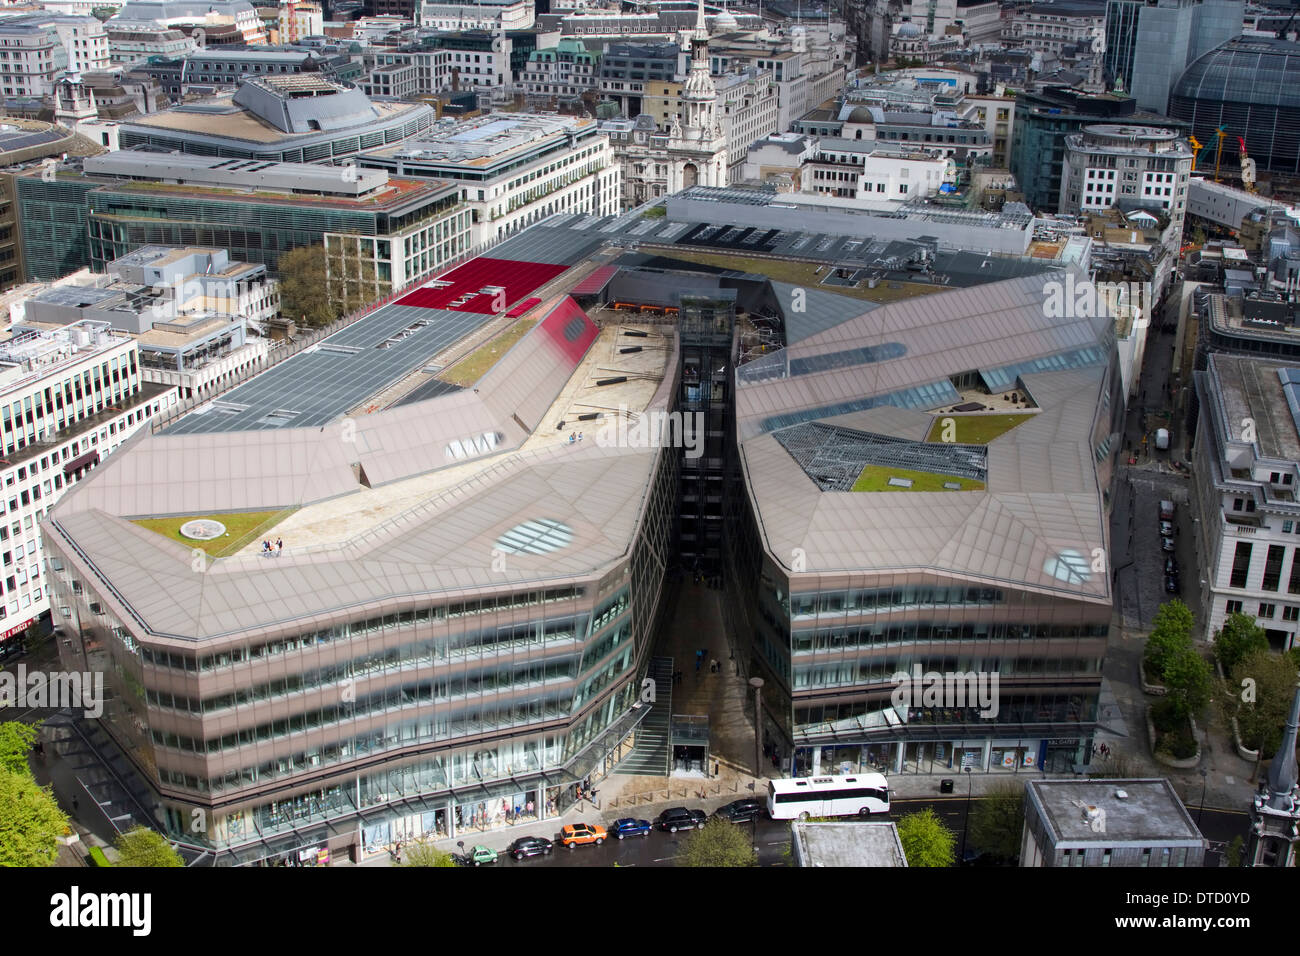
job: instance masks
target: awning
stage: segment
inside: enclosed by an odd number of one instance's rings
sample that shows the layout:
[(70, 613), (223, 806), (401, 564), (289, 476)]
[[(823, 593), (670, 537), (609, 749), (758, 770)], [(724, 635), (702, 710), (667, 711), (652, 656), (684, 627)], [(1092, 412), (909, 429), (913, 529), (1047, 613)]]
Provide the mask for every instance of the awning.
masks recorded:
[(74, 458), (65, 464), (63, 470), (65, 475), (82, 470), (89, 466), (98, 464), (100, 460), (100, 455), (98, 451), (92, 451)]

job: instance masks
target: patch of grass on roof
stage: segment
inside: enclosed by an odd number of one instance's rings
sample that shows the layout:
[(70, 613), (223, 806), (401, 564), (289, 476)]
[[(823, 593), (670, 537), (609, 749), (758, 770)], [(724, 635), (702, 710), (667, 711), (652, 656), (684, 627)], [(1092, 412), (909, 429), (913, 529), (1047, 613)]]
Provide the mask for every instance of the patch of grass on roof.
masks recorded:
[[(931, 473), (887, 466), (866, 465), (850, 490), (857, 492), (884, 492), (888, 491), (919, 492), (970, 491), (984, 489), (984, 483), (973, 479)], [(888, 484), (891, 478), (907, 479), (913, 483), (909, 487)], [(960, 489), (946, 488), (945, 483), (960, 483)]]
[(520, 320), (465, 357), (442, 371), (436, 376), (439, 380), (463, 387), (470, 387), (482, 378), (500, 358), (537, 324), (537, 319)]
[(827, 263), (804, 262), (785, 259), (748, 257), (680, 250), (675, 248), (670, 251), (654, 250), (660, 256), (724, 269), (763, 275), (770, 279), (873, 302), (890, 302), (943, 291), (949, 287), (909, 282), (898, 282), (899, 288), (889, 288), (890, 282), (882, 282), (874, 289), (868, 288), (864, 282), (857, 288), (821, 284), (829, 267)]
[[(198, 548), (214, 558), (224, 557), (235, 553), (252, 541), (267, 533), (297, 509), (293, 507), (279, 510), (221, 514), (192, 515), (145, 519), (137, 519), (133, 523), (192, 548)], [(207, 541), (198, 541), (180, 535), (180, 527), (189, 521), (204, 518), (220, 522), (228, 529), (225, 536)]]
[[(961, 444), (987, 444), (1034, 416), (1030, 414), (1000, 414), (992, 415), (951, 413), (936, 416), (926, 440), (930, 442), (942, 442), (946, 440)], [(953, 431), (948, 431), (946, 423), (950, 419), (953, 423)]]

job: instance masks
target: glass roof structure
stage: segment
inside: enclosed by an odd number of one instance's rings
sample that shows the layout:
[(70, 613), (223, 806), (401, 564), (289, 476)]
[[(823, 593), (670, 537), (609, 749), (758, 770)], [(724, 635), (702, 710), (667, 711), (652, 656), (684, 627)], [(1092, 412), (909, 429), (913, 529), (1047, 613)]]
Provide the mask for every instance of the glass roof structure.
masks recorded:
[(987, 479), (987, 450), (986, 446), (911, 441), (893, 436), (871, 433), (815, 422), (807, 422), (774, 433), (774, 438), (790, 453), (822, 491), (849, 491), (865, 466), (879, 465), (954, 477), (962, 477), (983, 482)]

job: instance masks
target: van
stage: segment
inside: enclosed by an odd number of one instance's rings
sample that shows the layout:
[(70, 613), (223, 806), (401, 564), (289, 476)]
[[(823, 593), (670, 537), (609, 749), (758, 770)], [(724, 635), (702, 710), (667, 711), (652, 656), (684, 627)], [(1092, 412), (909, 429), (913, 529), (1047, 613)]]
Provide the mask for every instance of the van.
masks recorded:
[(1159, 517), (1161, 521), (1173, 521), (1175, 514), (1175, 505), (1173, 501), (1169, 500), (1161, 500), (1159, 503)]
[(1170, 435), (1167, 429), (1161, 428), (1156, 430), (1155, 441), (1156, 448), (1160, 450), (1168, 450), (1170, 446)]

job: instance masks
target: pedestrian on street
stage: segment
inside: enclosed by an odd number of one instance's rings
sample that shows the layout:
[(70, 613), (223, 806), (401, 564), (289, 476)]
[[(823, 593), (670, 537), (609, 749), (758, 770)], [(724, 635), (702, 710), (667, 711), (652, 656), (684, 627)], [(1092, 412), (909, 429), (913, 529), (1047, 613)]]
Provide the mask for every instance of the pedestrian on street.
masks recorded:
[(698, 674), (702, 661), (702, 657), (697, 653), (695, 664), (695, 670)]

